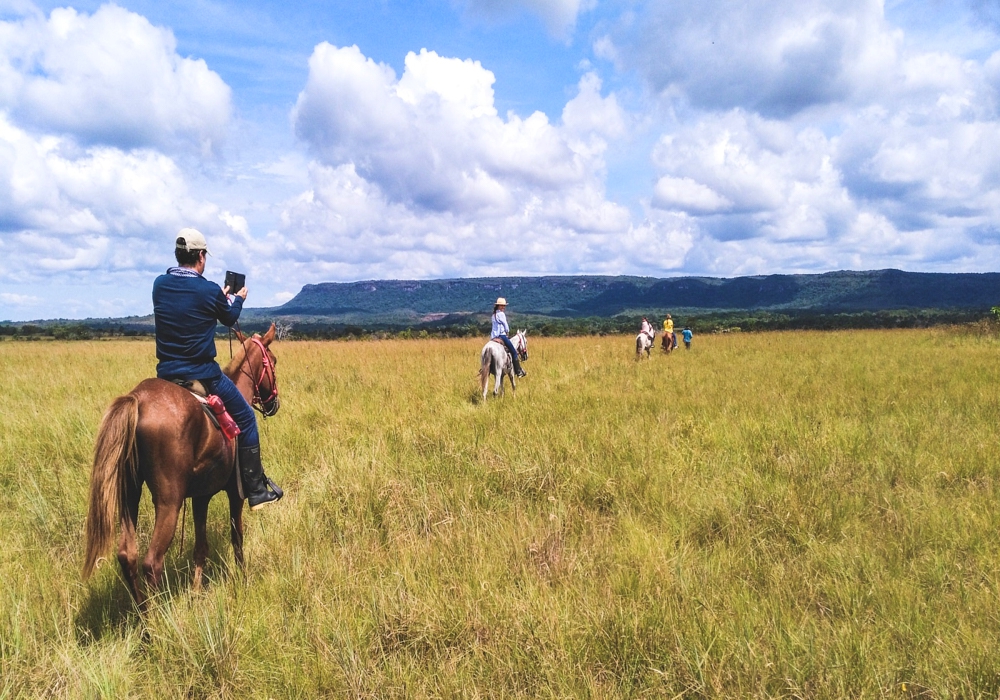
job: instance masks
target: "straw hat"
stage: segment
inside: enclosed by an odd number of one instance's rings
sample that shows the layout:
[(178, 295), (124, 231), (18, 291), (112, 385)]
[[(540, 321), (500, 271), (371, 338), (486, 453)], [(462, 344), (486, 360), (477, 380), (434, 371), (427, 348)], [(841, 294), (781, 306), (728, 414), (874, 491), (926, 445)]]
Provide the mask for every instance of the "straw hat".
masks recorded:
[(501, 306), (506, 306), (507, 302), (505, 298), (503, 297), (498, 297), (495, 303), (496, 305)]

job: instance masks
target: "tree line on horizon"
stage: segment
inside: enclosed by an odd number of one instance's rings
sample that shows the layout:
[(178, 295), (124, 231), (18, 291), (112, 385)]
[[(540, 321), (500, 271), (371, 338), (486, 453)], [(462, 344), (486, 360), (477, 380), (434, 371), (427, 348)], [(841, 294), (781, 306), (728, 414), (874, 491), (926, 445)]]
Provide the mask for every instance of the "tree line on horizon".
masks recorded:
[[(1000, 315), (995, 307), (989, 312), (947, 309), (910, 309), (858, 312), (774, 311), (674, 314), (675, 328), (689, 327), (697, 334), (728, 332), (754, 332), (800, 330), (821, 330), (840, 331), (870, 329), (921, 328), (945, 325), (980, 325), (1000, 331)], [(347, 340), (444, 338), (482, 337), (490, 333), (490, 322), (487, 316), (468, 316), (456, 321), (405, 325), (393, 324), (357, 324), (285, 321), (285, 339)], [(0, 323), (0, 340), (90, 340), (104, 338), (141, 338), (154, 336), (153, 327), (148, 324), (110, 324), (106, 321), (17, 323), (7, 321)], [(625, 335), (637, 332), (643, 314), (624, 314), (610, 317), (560, 318), (530, 316), (514, 317), (515, 325), (528, 328), (530, 335), (545, 337)], [(258, 318), (241, 325), (245, 332), (264, 331), (270, 321)], [(662, 322), (662, 315), (652, 313), (647, 316), (657, 328)], [(229, 333), (227, 328), (219, 326), (218, 335), (224, 337)]]

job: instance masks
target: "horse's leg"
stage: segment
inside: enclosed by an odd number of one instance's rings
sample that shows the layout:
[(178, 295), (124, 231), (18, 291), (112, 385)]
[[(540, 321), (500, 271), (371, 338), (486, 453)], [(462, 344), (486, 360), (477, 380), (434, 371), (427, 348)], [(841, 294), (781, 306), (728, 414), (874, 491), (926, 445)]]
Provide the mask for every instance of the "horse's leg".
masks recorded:
[(144, 602), (144, 596), (138, 582), (138, 562), (136, 538), (136, 526), (141, 495), (141, 484), (127, 483), (126, 488), (124, 508), (120, 520), (120, 527), (121, 533), (117, 557), (125, 580), (131, 594), (137, 605), (142, 606)]
[(484, 357), (481, 357), (480, 378), (480, 385), (483, 400), (485, 401), (488, 391), (489, 371), (488, 358)]
[(208, 509), (211, 496), (192, 497), (192, 507), (195, 535), (194, 558), (195, 566), (194, 570), (193, 587), (195, 591), (201, 591), (203, 571), (208, 551), (207, 530), (207, 521)]
[(244, 502), (234, 490), (228, 492), (230, 512), (231, 536), (234, 558), (241, 571), (244, 570), (243, 535), (243, 525), (242, 514), (244, 506)]
[(143, 569), (148, 589), (154, 591), (158, 590), (162, 579), (164, 556), (171, 543), (175, 533), (179, 512), (183, 501), (183, 497), (155, 504), (155, 522), (150, 544), (143, 562)]

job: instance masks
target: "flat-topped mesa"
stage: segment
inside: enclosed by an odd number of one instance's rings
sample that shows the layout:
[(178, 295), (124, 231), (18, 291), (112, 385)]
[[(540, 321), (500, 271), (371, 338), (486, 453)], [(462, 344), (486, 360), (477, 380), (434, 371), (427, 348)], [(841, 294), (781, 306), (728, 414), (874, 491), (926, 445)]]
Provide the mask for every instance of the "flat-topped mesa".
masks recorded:
[(411, 316), (416, 319), (442, 314), (489, 314), (494, 297), (505, 295), (516, 313), (558, 317), (610, 316), (637, 310), (733, 311), (738, 310), (807, 310), (837, 312), (874, 311), (896, 309), (948, 309), (987, 310), (1000, 300), (1000, 273), (922, 273), (893, 270), (842, 271), (819, 274), (775, 275), (728, 278), (696, 277), (578, 276), (500, 277), (430, 280), (376, 280), (306, 285), (291, 301), (270, 311), (278, 316), (363, 317)]

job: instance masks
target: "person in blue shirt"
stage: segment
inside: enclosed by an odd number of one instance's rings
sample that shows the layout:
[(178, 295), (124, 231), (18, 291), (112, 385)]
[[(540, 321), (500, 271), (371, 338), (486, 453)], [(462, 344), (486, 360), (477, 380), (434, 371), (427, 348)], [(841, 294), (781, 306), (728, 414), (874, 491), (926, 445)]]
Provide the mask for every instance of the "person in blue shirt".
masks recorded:
[(230, 301), (227, 287), (223, 289), (203, 277), (208, 249), (204, 236), (194, 228), (184, 228), (178, 234), (175, 244), (175, 257), (179, 266), (170, 268), (154, 281), (152, 293), (154, 311), (157, 364), (157, 377), (166, 380), (199, 380), (209, 393), (220, 397), (241, 431), (238, 440), (239, 459), (245, 494), (252, 511), (281, 499), (282, 493), (270, 490), (262, 467), (259, 436), (254, 411), (230, 379), (224, 374), (216, 361), (215, 334), (217, 322), (231, 327), (239, 318), (248, 291), (245, 286)]
[(689, 327), (685, 327), (682, 332), (683, 340), (686, 350), (690, 350), (692, 341), (693, 333)]
[(513, 344), (508, 337), (510, 330), (505, 314), (506, 300), (502, 296), (496, 301), (492, 318), (491, 340), (499, 338), (503, 343), (507, 349), (513, 360), (514, 371), (517, 377), (522, 377), (527, 375), (521, 366), (518, 354)]

